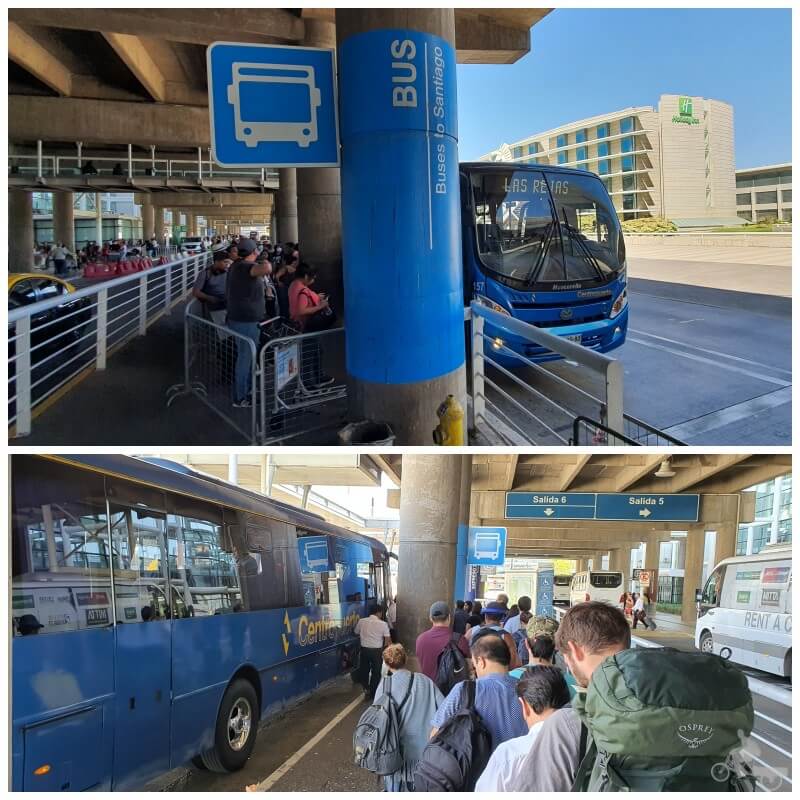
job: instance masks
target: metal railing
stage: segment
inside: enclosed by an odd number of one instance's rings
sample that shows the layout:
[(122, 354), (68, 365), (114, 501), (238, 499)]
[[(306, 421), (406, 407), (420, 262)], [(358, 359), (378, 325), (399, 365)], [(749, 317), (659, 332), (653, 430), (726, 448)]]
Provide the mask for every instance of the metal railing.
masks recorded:
[(8, 315), (9, 389), (9, 414), (10, 436), (20, 437), (30, 434), (34, 410), (59, 392), (64, 393), (82, 376), (96, 370), (104, 370), (112, 353), (134, 337), (144, 335), (151, 324), (184, 300), (199, 271), (210, 261), (211, 253), (204, 253), (180, 259), (133, 274), (108, 280), (73, 292), (12, 310)]
[(577, 446), (592, 446), (596, 445), (615, 446), (683, 446), (685, 443), (642, 421), (626, 414), (624, 418), (624, 425), (623, 432), (617, 432), (597, 421), (583, 416), (576, 417), (573, 423), (573, 430), (570, 444)]
[[(469, 318), (471, 330), (471, 392), (472, 396), (470, 429), (477, 430), (484, 425), (507, 444), (519, 445), (549, 443), (569, 444), (569, 436), (575, 418), (582, 415), (600, 420), (603, 425), (614, 431), (624, 431), (623, 392), (623, 370), (620, 361), (473, 302), (465, 315)], [(569, 375), (563, 376), (512, 350), (502, 341), (502, 332), (518, 337), (587, 371), (600, 383), (600, 397), (580, 387)], [(523, 377), (497, 361), (496, 354), (514, 359), (515, 368), (524, 367), (534, 370), (534, 376), (566, 393), (569, 406), (562, 400), (554, 400), (551, 393), (536, 387), (528, 376)], [(501, 336), (487, 337), (485, 328), (487, 323)]]
[(167, 407), (184, 395), (194, 396), (251, 444), (268, 444), (282, 442), (322, 428), (333, 428), (343, 422), (346, 409), (346, 384), (324, 374), (323, 368), (343, 376), (344, 328), (300, 335), (288, 324), (277, 318), (264, 322), (258, 343), (226, 326), (224, 311), (206, 313), (200, 303), (193, 301), (187, 305), (184, 320), (184, 380), (167, 390)]

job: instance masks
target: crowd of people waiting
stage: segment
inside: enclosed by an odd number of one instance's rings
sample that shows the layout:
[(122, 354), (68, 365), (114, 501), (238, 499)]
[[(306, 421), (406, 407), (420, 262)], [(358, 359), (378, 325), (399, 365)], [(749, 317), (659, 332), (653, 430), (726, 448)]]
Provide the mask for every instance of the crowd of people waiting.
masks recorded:
[[(302, 260), (298, 243), (275, 244), (252, 237), (239, 236), (224, 240), (218, 237), (212, 244), (212, 262), (198, 277), (192, 289), (193, 297), (201, 303), (205, 314), (217, 324), (223, 324), (244, 339), (250, 339), (258, 351), (264, 327), (279, 320), (294, 333), (310, 333), (326, 330), (333, 325), (335, 318), (326, 293), (313, 291), (318, 270)], [(236, 354), (233, 400), (234, 408), (252, 407), (252, 356), (250, 348), (239, 346)], [(317, 389), (329, 385), (334, 379), (321, 372), (319, 350), (317, 343), (305, 343), (303, 349), (309, 389)]]
[(413, 657), (392, 635), (380, 606), (373, 604), (355, 629), (361, 640), (360, 679), (368, 706), (354, 732), (355, 763), (379, 776), (385, 791), (496, 791), (754, 790), (754, 775), (731, 755), (753, 723), (752, 700), (745, 676), (728, 661), (705, 653), (631, 647), (631, 624), (623, 608), (600, 602), (583, 602), (568, 609), (561, 620), (531, 614), (531, 598), (522, 596), (513, 607), (502, 594), (493, 602), (433, 602), (429, 612), (430, 627), (416, 638)]

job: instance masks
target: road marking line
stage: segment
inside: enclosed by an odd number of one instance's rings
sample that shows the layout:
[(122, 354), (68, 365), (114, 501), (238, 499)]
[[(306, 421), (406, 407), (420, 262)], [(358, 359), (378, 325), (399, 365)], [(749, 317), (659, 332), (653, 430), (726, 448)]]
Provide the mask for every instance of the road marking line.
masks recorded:
[[(737, 361), (759, 367), (765, 367), (770, 370), (792, 376), (792, 371), (781, 368), (762, 364), (758, 362), (715, 350), (701, 347), (636, 329), (629, 329), (629, 331), (639, 335), (642, 335), (681, 346), (693, 350)], [(687, 320), (690, 322), (700, 320)]]
[(283, 777), (314, 747), (347, 716), (360, 704), (364, 702), (362, 694), (349, 704), (341, 711), (310, 740), (299, 750), (291, 756), (265, 779), (256, 785), (255, 791), (267, 791), (278, 781)]
[(707, 364), (722, 369), (738, 373), (743, 374), (754, 379), (784, 387), (789, 387), (792, 383), (774, 377), (732, 365), (721, 363), (719, 361), (690, 353), (684, 352), (675, 348), (651, 343), (634, 337), (628, 336), (626, 341), (631, 341), (653, 349), (659, 350), (691, 360)]
[(773, 718), (768, 716), (761, 712), (755, 710), (754, 713), (757, 716), (762, 718), (766, 720), (770, 723), (781, 728), (782, 728), (791, 733), (793, 728)]

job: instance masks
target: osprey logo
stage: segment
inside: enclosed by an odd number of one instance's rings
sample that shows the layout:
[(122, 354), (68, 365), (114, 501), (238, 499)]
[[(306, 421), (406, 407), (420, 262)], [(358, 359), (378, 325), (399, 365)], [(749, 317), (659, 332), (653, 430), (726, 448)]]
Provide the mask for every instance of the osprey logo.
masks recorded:
[(689, 749), (698, 749), (704, 744), (710, 740), (713, 735), (714, 731), (713, 727), (696, 723), (691, 723), (678, 726), (677, 734), (680, 739), (687, 744)]

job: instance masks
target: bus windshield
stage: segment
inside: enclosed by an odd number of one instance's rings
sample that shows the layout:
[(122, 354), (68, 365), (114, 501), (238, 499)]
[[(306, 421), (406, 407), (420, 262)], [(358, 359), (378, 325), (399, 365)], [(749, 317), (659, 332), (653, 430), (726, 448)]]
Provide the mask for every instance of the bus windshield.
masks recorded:
[(478, 254), (484, 267), (501, 281), (515, 288), (527, 289), (539, 284), (584, 282), (605, 283), (614, 278), (624, 263), (624, 247), (616, 214), (601, 181), (592, 175), (573, 174), (499, 167), (491, 171), (475, 171), (471, 178), (475, 216)]

